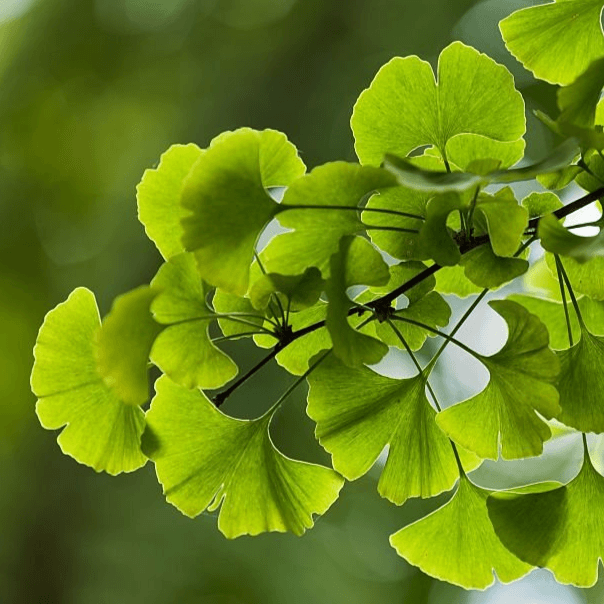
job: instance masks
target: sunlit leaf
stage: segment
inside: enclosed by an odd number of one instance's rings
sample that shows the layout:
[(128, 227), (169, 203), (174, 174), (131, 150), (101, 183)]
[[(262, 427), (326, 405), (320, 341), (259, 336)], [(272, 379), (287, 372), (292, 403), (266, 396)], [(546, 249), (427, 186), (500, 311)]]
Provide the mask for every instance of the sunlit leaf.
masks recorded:
[(520, 258), (516, 258), (502, 257), (495, 254), (490, 244), (487, 243), (471, 250), (462, 256), (460, 263), (464, 268), (464, 274), (469, 280), (480, 288), (484, 288), (495, 289), (523, 274), (528, 270), (529, 264), (527, 260)]
[(217, 388), (225, 384), (237, 374), (237, 366), (229, 357), (212, 343), (208, 332), (210, 322), (215, 319), (215, 314), (206, 304), (207, 291), (198, 273), (193, 255), (185, 253), (173, 258), (162, 266), (152, 282), (153, 288), (159, 292), (151, 307), (155, 320), (160, 323), (167, 326), (156, 339), (151, 351), (151, 360), (165, 373), (178, 383), (188, 388)]
[(256, 420), (238, 420), (223, 414), (200, 391), (188, 391), (162, 376), (156, 385), (156, 395), (147, 414), (148, 427), (144, 437), (144, 448), (155, 464), (158, 477), (168, 501), (189, 517), (195, 517), (206, 509), (212, 511), (220, 507), (218, 526), (225, 536), (232, 538), (245, 534), (255, 535), (267, 531), (292, 532), (299, 536), (313, 525), (313, 514), (323, 514), (336, 499), (343, 484), (342, 478), (331, 469), (287, 458), (275, 448), (268, 433), (273, 410)]
[(289, 184), (304, 173), (305, 168), (294, 147), (283, 134), (272, 130), (257, 131), (247, 128), (221, 135), (199, 158), (187, 176), (182, 191), (182, 204), (187, 213), (181, 221), (184, 233), (182, 240), (186, 250), (194, 252), (202, 278), (209, 283), (235, 294), (244, 295), (248, 290), (250, 266), (254, 255), (256, 242), (262, 230), (278, 211), (279, 206), (267, 192), (267, 188)]
[(422, 376), (401, 380), (384, 377), (365, 367), (349, 368), (332, 355), (320, 364), (309, 377), (308, 415), (317, 423), (316, 434), (321, 444), (332, 456), (334, 468), (350, 480), (358, 479), (371, 468), (384, 448), (389, 445), (388, 456), (378, 484), (378, 490), (382, 496), (399, 505), (411, 497), (430, 497), (452, 488), (460, 475), (451, 443), (433, 421), (436, 414), (425, 396), (426, 381)]
[[(518, 141), (525, 132), (524, 104), (521, 95), (515, 90), (512, 76), (505, 68), (474, 49), (459, 42), (454, 42), (442, 51), (439, 59), (437, 84), (431, 65), (415, 56), (393, 59), (381, 68), (368, 89), (361, 94), (355, 106), (351, 122), (354, 135), (356, 151), (361, 163), (379, 165), (387, 153), (403, 157), (413, 150), (424, 145), (436, 145), (443, 158), (448, 156), (448, 141), (457, 135), (479, 135), (501, 142)], [(472, 137), (470, 143), (475, 159), (489, 158), (496, 159), (493, 146), (488, 142), (482, 152), (477, 148), (482, 140)], [(509, 152), (505, 149), (504, 155), (509, 158)]]
[(147, 366), (152, 345), (162, 328), (153, 320), (150, 310), (150, 306), (157, 293), (149, 286), (142, 286), (115, 299), (110, 313), (105, 317), (97, 336), (97, 353), (98, 371), (105, 381), (124, 402), (140, 406), (149, 399), (149, 390)]
[[(604, 57), (592, 62), (586, 70), (573, 83), (558, 90), (558, 105), (561, 113), (557, 121), (573, 124), (581, 127), (590, 128), (594, 126), (595, 122), (596, 110), (604, 84)], [(604, 2), (600, 2), (600, 7), (604, 6)]]
[[(565, 257), (562, 261), (565, 270), (568, 276), (572, 286), (576, 293), (584, 294), (596, 300), (604, 301), (604, 258), (600, 257), (596, 257), (592, 258), (586, 262), (581, 263), (570, 257)], [(553, 254), (546, 252), (546, 261), (551, 271), (555, 273), (556, 269)]]
[(167, 259), (184, 251), (181, 240), (184, 233), (180, 222), (185, 213), (180, 204), (182, 187), (185, 178), (203, 151), (193, 144), (186, 145), (172, 145), (161, 157), (158, 168), (146, 170), (141, 181), (137, 187), (138, 218), (144, 226), (148, 237), (153, 241), (164, 258)]
[(526, 8), (515, 12), (499, 23), (506, 47), (520, 62), (538, 78), (554, 84), (566, 85), (571, 83), (586, 70), (592, 61), (604, 55), (604, 39), (601, 23), (601, 15), (604, 4), (603, 0), (557, 0), (559, 1)]
[(522, 205), (528, 212), (530, 219), (552, 212), (553, 212), (563, 206), (563, 205), (558, 196), (550, 192), (533, 192), (521, 200)]
[(435, 290), (444, 294), (453, 294), (462, 299), (481, 292), (483, 288), (476, 285), (465, 276), (464, 267), (459, 266), (444, 267), (436, 273), (436, 283)]
[(97, 368), (96, 336), (100, 326), (99, 313), (93, 293), (84, 288), (75, 289), (67, 300), (48, 313), (40, 330), (34, 351), (35, 361), (31, 378), (32, 389), (38, 398), (36, 412), (43, 427), (54, 430), (64, 428), (57, 439), (62, 451), (81, 463), (113, 475), (138, 469), (147, 461), (140, 449), (140, 441), (144, 426), (144, 414), (138, 406), (126, 404), (107, 386)]
[(463, 476), (455, 494), (450, 501), (427, 516), (405, 527), (390, 537), (390, 542), (399, 555), (431, 576), (468, 589), (485, 589), (494, 583), (494, 571), (501, 582), (508, 583), (522, 577), (533, 568), (509, 552), (501, 543), (495, 533), (487, 512), (487, 498), (490, 492), (474, 485)]
[(501, 456), (507, 460), (539, 455), (543, 450), (543, 442), (551, 436), (550, 429), (537, 413), (549, 419), (559, 414), (558, 393), (554, 385), (560, 367), (554, 354), (548, 347), (548, 331), (539, 319), (517, 303), (507, 300), (497, 300), (489, 303), (492, 308), (505, 319), (508, 326), (508, 338), (502, 349), (492, 356), (477, 355), (490, 373), (489, 382), (485, 389), (470, 399), (446, 409), (437, 416), (437, 423), (454, 441), (485, 459), (497, 459), (501, 447)]
[(460, 209), (463, 204), (461, 198), (456, 193), (446, 193), (433, 197), (428, 203), (426, 209), (426, 219), (420, 231), (419, 239), (421, 248), (438, 264), (442, 266), (451, 266), (457, 264), (462, 256), (447, 224), (447, 220), (450, 213)]
[[(324, 278), (328, 277), (330, 257), (337, 252), (340, 238), (362, 231), (364, 227), (360, 219), (362, 209), (359, 205), (369, 194), (396, 185), (395, 178), (385, 170), (343, 162), (334, 162), (320, 166), (296, 181), (287, 189), (279, 209), (278, 219), (281, 225), (294, 230), (280, 234), (273, 238), (260, 256), (268, 272), (289, 275), (300, 275), (310, 266), (318, 267)], [(310, 206), (360, 207), (358, 211), (319, 208), (287, 209), (287, 206)]]
[(521, 559), (536, 566), (545, 567), (552, 571), (558, 582), (583, 587), (593, 586), (598, 578), (599, 559), (604, 558), (604, 521), (601, 511), (604, 504), (604, 479), (594, 468), (587, 454), (581, 470), (568, 485), (533, 493), (492, 493), (487, 502), (489, 516), (497, 535), (505, 547)]

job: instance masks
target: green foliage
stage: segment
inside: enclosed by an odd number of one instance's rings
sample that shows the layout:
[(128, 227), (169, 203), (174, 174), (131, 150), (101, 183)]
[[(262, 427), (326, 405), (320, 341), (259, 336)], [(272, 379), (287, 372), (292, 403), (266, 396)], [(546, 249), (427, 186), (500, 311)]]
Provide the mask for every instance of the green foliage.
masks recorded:
[[(560, 581), (588, 587), (595, 582), (603, 538), (600, 517), (604, 478), (592, 467), (586, 445), (583, 470), (568, 484), (539, 484), (503, 492), (483, 489), (466, 476), (485, 459), (540, 457), (555, 419), (568, 431), (604, 433), (604, 258), (601, 232), (587, 237), (562, 224), (564, 218), (604, 197), (602, 70), (604, 44), (600, 22), (602, 0), (562, 0), (517, 11), (500, 24), (508, 48), (537, 77), (559, 84), (557, 117), (538, 116), (564, 140), (541, 161), (512, 168), (524, 155), (525, 105), (506, 68), (458, 41), (441, 51), (436, 77), (428, 63), (414, 56), (389, 60), (355, 103), (351, 123), (360, 163), (334, 161), (307, 171), (295, 147), (279, 131), (244, 128), (217, 136), (204, 151), (192, 144), (171, 146), (154, 169), (145, 172), (137, 190), (139, 220), (165, 260), (151, 282), (119, 297), (101, 324), (93, 293), (80, 287), (48, 314), (37, 339), (31, 385), (38, 398), (37, 413), (43, 427), (59, 431), (60, 448), (81, 463), (111, 474), (138, 469), (151, 459), (167, 500), (190, 517), (219, 510), (218, 527), (228, 537), (272, 531), (302, 533), (334, 503), (345, 481), (359, 478), (378, 465), (378, 493), (396, 505), (456, 490), (444, 505), (393, 534), (390, 542), (400, 556), (432, 576), (469, 589), (485, 589), (495, 580), (514, 581), (536, 566), (547, 566)], [(307, 409), (320, 445), (332, 456), (333, 469), (287, 458), (271, 442), (270, 425), (279, 408), (305, 379), (310, 384)], [(451, 388), (443, 411), (429, 381), (444, 349), (453, 344), (472, 356), (489, 371), (485, 389), (457, 404)], [(482, 355), (455, 336), (488, 293), (522, 276), (527, 291), (488, 301), (507, 324), (507, 340), (497, 353)], [(260, 417), (239, 420), (218, 409), (272, 360), (297, 377)], [(512, 186), (486, 190), (487, 186), (536, 180), (555, 191), (574, 182), (588, 192), (565, 206), (552, 192), (532, 192), (519, 202)], [(267, 353), (242, 374), (222, 345), (248, 338)], [(416, 368), (411, 377), (386, 377), (375, 364), (402, 357)], [(443, 294), (475, 298), (461, 318), (445, 333), (453, 311)], [(538, 240), (546, 251), (546, 258), (535, 262), (527, 249)], [(163, 373), (149, 393), (149, 365)], [(141, 407), (153, 398), (145, 417)], [(441, 341), (437, 350), (425, 343)]]

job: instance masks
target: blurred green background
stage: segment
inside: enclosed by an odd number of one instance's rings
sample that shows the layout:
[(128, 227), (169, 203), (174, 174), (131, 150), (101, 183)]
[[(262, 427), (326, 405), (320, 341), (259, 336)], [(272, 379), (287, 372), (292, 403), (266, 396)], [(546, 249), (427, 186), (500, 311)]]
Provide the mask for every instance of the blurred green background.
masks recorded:
[[(54, 434), (39, 427), (29, 386), (33, 344), (44, 314), (81, 284), (95, 290), (103, 314), (117, 294), (150, 280), (161, 261), (136, 218), (135, 185), (171, 143), (194, 142), (203, 147), (220, 131), (245, 126), (282, 129), (297, 146), (309, 168), (333, 159), (355, 159), (348, 121), (354, 101), (382, 64), (395, 55), (417, 54), (433, 62), (451, 39), (461, 39), (507, 64), (513, 71), (531, 109), (554, 110), (553, 88), (535, 82), (505, 52), (497, 30), (498, 19), (529, 3), (521, 0), (422, 0), (42, 0), (0, 0), (0, 604), (190, 604), (501, 602), (602, 602), (602, 586), (582, 592), (555, 585), (547, 573), (537, 572), (512, 587), (496, 587), (484, 594), (470, 594), (428, 578), (396, 556), (388, 543), (388, 535), (446, 500), (414, 501), (400, 509), (380, 499), (375, 488), (377, 471), (346, 487), (331, 511), (304, 538), (274, 534), (228, 541), (217, 531), (215, 517), (205, 514), (192, 522), (163, 501), (151, 464), (134, 474), (113, 478), (95, 473), (61, 454)], [(480, 484), (506, 486), (530, 478), (570, 476), (578, 461), (572, 437), (569, 444), (552, 449), (548, 458), (524, 464), (491, 464), (479, 471)], [(312, 425), (304, 414), (303, 391), (291, 399), (274, 426), (276, 442), (285, 452), (311, 461), (329, 461), (312, 438)], [(267, 407), (282, 388), (278, 369), (268, 369), (228, 404), (227, 412), (248, 417)], [(536, 158), (554, 143), (539, 124), (530, 118), (528, 154)], [(230, 347), (243, 366), (253, 363), (253, 350), (247, 346)]]

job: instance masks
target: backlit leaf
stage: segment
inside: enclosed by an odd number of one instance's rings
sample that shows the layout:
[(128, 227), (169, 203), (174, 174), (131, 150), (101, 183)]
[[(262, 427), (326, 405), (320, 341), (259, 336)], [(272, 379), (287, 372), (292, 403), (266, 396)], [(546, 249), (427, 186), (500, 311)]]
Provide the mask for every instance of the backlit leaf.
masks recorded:
[(48, 313), (40, 330), (34, 351), (35, 361), (31, 378), (32, 389), (38, 398), (36, 412), (43, 427), (53, 430), (64, 428), (57, 439), (62, 451), (81, 463), (113, 475), (138, 469), (147, 461), (140, 449), (140, 441), (144, 426), (144, 414), (138, 406), (126, 404), (107, 386), (97, 368), (96, 336), (100, 326), (99, 313), (93, 293), (84, 288), (75, 289), (67, 300)]
[(290, 459), (278, 451), (273, 444), (269, 432), (273, 409), (257, 420), (238, 420), (223, 414), (200, 391), (188, 391), (162, 376), (156, 385), (156, 395), (147, 414), (148, 427), (144, 437), (144, 448), (155, 464), (158, 477), (168, 501), (189, 517), (194, 517), (206, 510), (212, 511), (220, 507), (218, 527), (229, 539), (245, 534), (254, 535), (268, 531), (291, 532), (299, 536), (313, 525), (313, 514), (322, 514), (333, 504), (343, 484), (342, 478), (332, 470), (325, 467)]

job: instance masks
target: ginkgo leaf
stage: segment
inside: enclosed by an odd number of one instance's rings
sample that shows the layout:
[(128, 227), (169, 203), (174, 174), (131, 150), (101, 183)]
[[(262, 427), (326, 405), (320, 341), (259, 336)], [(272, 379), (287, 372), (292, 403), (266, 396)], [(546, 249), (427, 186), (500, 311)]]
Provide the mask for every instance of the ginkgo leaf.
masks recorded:
[(558, 404), (558, 393), (554, 385), (559, 369), (559, 364), (555, 355), (548, 347), (549, 340), (547, 329), (536, 316), (529, 313), (523, 306), (508, 300), (489, 301), (490, 306), (503, 317), (508, 326), (508, 338), (501, 350), (492, 356), (476, 355), (489, 371), (490, 379), (486, 388), (474, 397), (446, 409), (437, 415), (437, 423), (454, 441), (485, 459), (498, 459), (500, 447), (504, 459), (515, 459), (539, 455), (543, 450), (543, 442), (551, 436), (550, 428), (537, 413), (549, 419), (558, 415), (560, 408)]
[[(225, 315), (231, 315), (231, 318), (227, 317), (218, 317), (218, 323), (222, 332), (226, 336), (233, 336), (253, 331), (255, 327), (259, 328), (264, 324), (265, 316), (253, 306), (250, 299), (226, 292), (220, 289), (216, 289), (212, 299), (212, 304), (216, 312)], [(245, 314), (245, 322), (232, 319), (240, 314)], [(269, 337), (272, 346), (275, 341), (273, 337)]]
[(510, 257), (515, 254), (520, 246), (524, 232), (528, 225), (528, 212), (526, 208), (518, 204), (513, 192), (508, 186), (493, 195), (484, 193), (478, 196), (474, 213), (474, 225), (479, 231), (488, 233), (490, 244), (494, 253), (498, 256)]
[(601, 511), (604, 505), (604, 478), (594, 468), (587, 452), (580, 473), (568, 484), (533, 493), (492, 493), (487, 502), (489, 516), (497, 536), (508, 550), (527, 563), (550, 569), (559, 583), (570, 584), (580, 587), (589, 587), (595, 584), (598, 577), (599, 560), (604, 558), (604, 521)]
[(126, 404), (107, 386), (97, 368), (96, 336), (100, 325), (99, 313), (93, 293), (82, 287), (72, 292), (67, 300), (48, 313), (38, 335), (34, 351), (35, 360), (31, 378), (32, 389), (38, 398), (36, 412), (43, 427), (53, 430), (64, 428), (57, 439), (62, 451), (81, 463), (113, 475), (138, 469), (147, 461), (140, 449), (141, 435), (144, 429), (144, 414), (138, 406)]
[(483, 288), (477, 286), (465, 276), (464, 266), (456, 265), (458, 266), (444, 267), (436, 273), (436, 283), (435, 290), (443, 294), (452, 294), (461, 298), (465, 298), (475, 294), (479, 294)]
[(203, 151), (193, 144), (186, 145), (173, 145), (161, 156), (159, 165), (154, 169), (149, 169), (144, 172), (142, 180), (137, 186), (137, 193), (138, 215), (140, 222), (144, 225), (147, 236), (153, 241), (163, 257), (167, 259), (184, 251), (182, 241), (183, 230), (180, 221), (186, 213), (180, 204), (181, 193), (184, 180)]
[(521, 200), (521, 204), (528, 211), (529, 219), (531, 219), (548, 213), (553, 212), (563, 206), (561, 201), (558, 196), (550, 192), (532, 192)]
[[(491, 184), (503, 184), (531, 180), (542, 174), (547, 174), (563, 169), (576, 158), (580, 151), (578, 139), (569, 135), (565, 141), (557, 147), (547, 156), (534, 164), (506, 170), (496, 169), (492, 171), (482, 170), (478, 173), (466, 172), (442, 172), (419, 167), (407, 158), (400, 157), (389, 153), (384, 156), (383, 167), (396, 175), (399, 184), (416, 190), (435, 193), (455, 192), (459, 193)], [(487, 162), (483, 165), (495, 167)]]
[(436, 263), (442, 266), (451, 266), (457, 264), (462, 256), (446, 222), (450, 213), (462, 208), (463, 203), (459, 195), (450, 192), (433, 197), (426, 206), (426, 218), (419, 235), (420, 246)]
[[(596, 300), (604, 301), (604, 258), (597, 256), (585, 262), (581, 263), (571, 257), (566, 257), (562, 260), (564, 268), (574, 291), (588, 296)], [(546, 255), (546, 261), (548, 266), (554, 274), (556, 270), (554, 257), (549, 251)]]
[(324, 281), (318, 268), (309, 266), (301, 275), (282, 275), (275, 273), (268, 273), (257, 280), (250, 289), (249, 295), (253, 308), (262, 309), (266, 308), (272, 295), (279, 293), (284, 295), (288, 308), (293, 311), (298, 311), (313, 306), (319, 298), (324, 288)]
[(284, 135), (273, 130), (257, 131), (247, 128), (221, 135), (199, 158), (184, 181), (181, 203), (187, 212), (181, 222), (184, 232), (182, 240), (185, 250), (194, 252), (202, 278), (209, 283), (235, 294), (244, 295), (248, 290), (250, 266), (253, 260), (256, 242), (262, 230), (278, 211), (280, 207), (267, 192), (267, 188), (281, 185), (286, 186), (304, 173), (305, 167), (295, 148)]
[(98, 371), (105, 381), (124, 402), (140, 406), (149, 399), (148, 366), (149, 355), (154, 341), (163, 328), (153, 320), (149, 307), (158, 293), (148, 286), (143, 286), (116, 298), (109, 314), (105, 317), (97, 334), (97, 355)]
[[(595, 123), (596, 111), (604, 83), (604, 57), (592, 62), (586, 70), (571, 85), (560, 88), (557, 93), (558, 105), (561, 112), (557, 122), (571, 124), (586, 128), (592, 128)], [(604, 2), (600, 2), (600, 6), (604, 6)]]
[[(404, 58), (396, 57), (381, 68), (368, 89), (361, 94), (355, 105), (351, 121), (357, 155), (363, 164), (379, 165), (387, 153), (403, 157), (413, 150), (425, 145), (435, 145), (444, 159), (449, 155), (448, 141), (457, 135), (479, 135), (501, 142), (518, 141), (525, 132), (524, 104), (521, 95), (515, 90), (512, 76), (507, 69), (474, 49), (459, 42), (454, 42), (443, 50), (439, 58), (437, 83), (430, 64), (414, 56)], [(475, 159), (489, 158), (496, 159), (493, 146), (488, 143), (482, 153), (477, 148), (481, 141), (473, 136), (471, 143)]]
[(343, 484), (342, 478), (329, 468), (287, 458), (274, 447), (269, 432), (273, 409), (257, 420), (239, 420), (223, 414), (201, 392), (185, 390), (164, 376), (156, 384), (156, 395), (147, 414), (148, 427), (144, 437), (144, 448), (155, 464), (158, 477), (168, 501), (189, 517), (194, 517), (206, 510), (212, 511), (221, 506), (218, 527), (226, 537), (233, 538), (245, 534), (255, 535), (267, 531), (292, 532), (299, 536), (313, 525), (313, 514), (323, 514), (336, 499)]
[(464, 268), (464, 274), (470, 281), (481, 288), (496, 289), (528, 271), (529, 265), (527, 260), (520, 258), (501, 257), (495, 254), (491, 245), (487, 243), (471, 250), (462, 256), (460, 263)]
[[(393, 187), (370, 197), (366, 205), (369, 210), (362, 214), (363, 222), (379, 227), (390, 227), (394, 230), (382, 230), (376, 229), (367, 231), (374, 244), (395, 258), (403, 260), (424, 260), (429, 257), (420, 245), (419, 232), (422, 226), (426, 211), (426, 204), (433, 194), (401, 187)], [(419, 218), (369, 211), (374, 209), (403, 212), (417, 216)], [(393, 229), (407, 229), (414, 232), (406, 232)]]
[(452, 488), (460, 474), (451, 443), (434, 422), (436, 413), (425, 396), (426, 380), (422, 375), (403, 380), (384, 377), (366, 367), (352, 368), (346, 366), (331, 354), (309, 376), (308, 414), (317, 424), (315, 432), (320, 444), (331, 454), (334, 468), (351, 481), (365, 474), (374, 464), (385, 447), (389, 444), (388, 457), (378, 483), (378, 491), (382, 496), (399, 505), (411, 497), (431, 497)]
[(495, 533), (487, 512), (487, 498), (490, 492), (472, 484), (464, 475), (453, 497), (444, 506), (393, 534), (389, 540), (399, 555), (428, 575), (468, 589), (485, 589), (494, 583), (494, 572), (502, 583), (509, 583), (528, 573), (533, 567), (523, 562), (504, 547)]
[(542, 247), (546, 250), (550, 252), (573, 258), (579, 263), (583, 263), (595, 257), (604, 257), (604, 235), (601, 230), (598, 234), (591, 236), (580, 236), (573, 233), (561, 225), (553, 214), (549, 214), (539, 219), (538, 229), (538, 233)]
[(236, 365), (228, 356), (212, 343), (208, 331), (210, 322), (215, 319), (215, 314), (206, 304), (207, 289), (199, 276), (193, 255), (185, 253), (174, 257), (161, 267), (152, 282), (152, 287), (159, 292), (151, 307), (154, 318), (157, 322), (167, 326), (156, 339), (151, 351), (151, 360), (165, 373), (178, 383), (188, 388), (219, 388), (235, 376), (238, 370)]
[(599, 153), (595, 152), (586, 154), (585, 159), (588, 169), (581, 172), (576, 178), (576, 183), (584, 189), (591, 192), (599, 189), (604, 186), (604, 160)]
[(536, 180), (544, 187), (551, 190), (559, 190), (564, 188), (570, 184), (582, 172), (582, 168), (576, 165), (570, 165), (558, 171), (537, 175)]
[[(282, 226), (293, 230), (275, 236), (263, 251), (261, 257), (267, 272), (285, 275), (300, 275), (310, 266), (318, 267), (325, 279), (329, 275), (330, 256), (337, 252), (340, 238), (362, 231), (364, 227), (360, 219), (362, 207), (358, 205), (368, 195), (378, 190), (385, 190), (396, 185), (393, 175), (382, 169), (343, 162), (331, 162), (318, 167), (293, 183), (287, 190), (280, 205), (278, 219)], [(321, 206), (318, 208), (299, 208), (299, 206)], [(340, 210), (327, 208), (332, 207), (346, 208)], [(358, 211), (347, 209), (358, 207)]]
[(326, 325), (331, 337), (334, 354), (346, 364), (350, 366), (357, 366), (363, 364), (374, 364), (380, 361), (388, 351), (388, 347), (382, 342), (353, 328), (348, 321), (348, 311), (352, 304), (346, 293), (347, 288), (357, 285), (381, 285), (388, 282), (390, 275), (386, 264), (377, 250), (366, 240), (360, 237), (345, 236), (341, 241), (339, 252), (331, 257), (331, 276), (327, 283), (326, 290), (329, 300), (326, 317)]
[(511, 14), (499, 24), (502, 35), (507, 48), (520, 62), (538, 78), (554, 84), (567, 85), (571, 83), (585, 71), (592, 61), (604, 55), (604, 39), (601, 23), (601, 15), (604, 4), (603, 0), (558, 0), (558, 1), (522, 9)]
[(491, 160), (497, 162), (489, 172), (499, 168), (503, 169), (508, 168), (518, 162), (524, 156), (525, 142), (523, 138), (509, 142), (496, 140), (477, 134), (464, 134), (451, 137), (447, 143), (448, 160), (455, 164), (462, 172), (474, 172), (470, 168), (476, 165), (477, 161)]
[(582, 326), (581, 331), (581, 338), (573, 347), (556, 353), (560, 362), (560, 372), (557, 383), (560, 399), (561, 412), (555, 416), (563, 423), (584, 432), (604, 433), (604, 374), (602, 370), (604, 363), (604, 337), (595, 336)]

